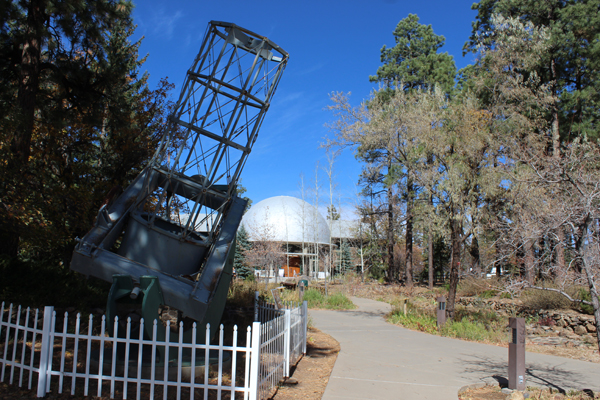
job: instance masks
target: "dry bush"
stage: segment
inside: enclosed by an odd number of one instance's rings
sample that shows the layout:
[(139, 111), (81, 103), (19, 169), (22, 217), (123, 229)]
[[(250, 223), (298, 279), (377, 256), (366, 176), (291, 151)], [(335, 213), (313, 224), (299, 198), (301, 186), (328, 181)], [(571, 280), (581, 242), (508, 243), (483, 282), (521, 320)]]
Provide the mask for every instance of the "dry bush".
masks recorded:
[(572, 303), (564, 296), (559, 293), (553, 291), (533, 289), (524, 290), (520, 297), (524, 307), (529, 310), (536, 311), (541, 309), (546, 310), (566, 309), (571, 307)]
[(491, 282), (489, 279), (472, 277), (473, 276), (469, 276), (462, 279), (459, 283), (457, 289), (457, 294), (460, 296), (471, 297), (480, 295), (485, 292), (492, 288)]
[[(237, 279), (232, 281), (229, 288), (227, 299), (227, 303), (229, 306), (246, 307), (252, 306), (254, 303), (255, 291), (259, 290), (259, 286), (257, 282), (253, 281)], [(263, 291), (264, 289), (264, 285), (262, 285)]]

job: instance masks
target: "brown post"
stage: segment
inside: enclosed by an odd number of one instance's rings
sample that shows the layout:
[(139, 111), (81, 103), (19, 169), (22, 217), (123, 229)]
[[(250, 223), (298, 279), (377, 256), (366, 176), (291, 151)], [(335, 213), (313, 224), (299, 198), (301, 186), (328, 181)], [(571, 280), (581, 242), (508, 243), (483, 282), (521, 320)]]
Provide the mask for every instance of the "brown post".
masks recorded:
[(446, 297), (444, 296), (438, 296), (436, 300), (438, 301), (437, 316), (437, 324), (438, 328), (445, 324), (446, 320)]
[(305, 288), (305, 284), (303, 280), (300, 280), (299, 285), (298, 283), (299, 295), (299, 302), (302, 302), (304, 297)]
[(509, 348), (508, 389), (525, 390), (526, 388), (525, 375), (525, 339), (526, 335), (525, 322), (525, 318), (509, 318), (509, 325), (512, 334)]

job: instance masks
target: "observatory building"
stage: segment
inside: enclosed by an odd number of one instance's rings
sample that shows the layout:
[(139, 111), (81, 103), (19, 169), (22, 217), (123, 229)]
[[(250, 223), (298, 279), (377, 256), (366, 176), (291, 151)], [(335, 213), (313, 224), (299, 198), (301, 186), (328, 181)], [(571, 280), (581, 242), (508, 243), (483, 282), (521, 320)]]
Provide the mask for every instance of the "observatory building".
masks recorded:
[(261, 201), (254, 205), (247, 211), (242, 220), (242, 224), (248, 233), (249, 240), (253, 242), (279, 242), (284, 250), (286, 261), (283, 270), (284, 276), (307, 275), (316, 278), (324, 278), (325, 270), (324, 264), (331, 252), (329, 246), (333, 244), (333, 252), (339, 245), (341, 240), (352, 239), (357, 236), (351, 227), (358, 223), (351, 221), (327, 221), (321, 214), (316, 207), (301, 199), (288, 196), (276, 196)]

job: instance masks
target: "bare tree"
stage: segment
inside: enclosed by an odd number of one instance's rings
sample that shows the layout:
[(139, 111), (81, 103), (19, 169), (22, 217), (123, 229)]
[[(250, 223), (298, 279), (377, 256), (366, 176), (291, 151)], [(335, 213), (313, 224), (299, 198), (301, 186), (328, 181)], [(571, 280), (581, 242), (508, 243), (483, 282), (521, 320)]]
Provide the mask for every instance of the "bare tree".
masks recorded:
[(265, 287), (268, 287), (269, 278), (273, 273), (277, 281), (279, 266), (285, 262), (286, 256), (283, 250), (283, 243), (277, 240), (276, 235), (275, 228), (268, 223), (268, 207), (265, 212), (265, 216), (262, 219), (263, 222), (255, 225), (247, 226), (249, 233), (249, 237), (252, 242), (252, 246), (243, 253), (247, 263), (257, 269), (260, 269), (266, 272), (265, 283)]

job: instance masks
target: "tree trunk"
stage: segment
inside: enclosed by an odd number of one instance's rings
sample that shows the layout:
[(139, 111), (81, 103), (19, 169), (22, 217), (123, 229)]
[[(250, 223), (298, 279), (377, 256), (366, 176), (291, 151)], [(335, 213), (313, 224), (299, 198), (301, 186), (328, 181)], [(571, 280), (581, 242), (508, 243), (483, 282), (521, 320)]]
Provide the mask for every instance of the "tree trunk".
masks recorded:
[(533, 241), (530, 239), (525, 242), (525, 279), (529, 284), (534, 285), (534, 277), (535, 275), (534, 271), (535, 257), (534, 252)]
[[(600, 302), (598, 288), (595, 281), (596, 277), (591, 264), (593, 259), (598, 257), (598, 248), (599, 244), (597, 240), (593, 240), (588, 231), (590, 220), (587, 221), (587, 226), (583, 227), (582, 232), (582, 237), (584, 238), (582, 246), (583, 253), (582, 254), (582, 266), (586, 276), (590, 293), (594, 314), (596, 330), (596, 335), (599, 354), (600, 354)], [(593, 246), (594, 250), (589, 248)]]
[(392, 201), (393, 192), (390, 184), (387, 191), (388, 209), (387, 245), (388, 255), (388, 281), (391, 283), (396, 282), (398, 274), (397, 275), (396, 267), (394, 261), (394, 253), (393, 249), (394, 245), (393, 238), (393, 221), (394, 217)]
[(20, 78), (17, 99), (17, 103), (19, 111), (19, 116), (18, 125), (11, 144), (11, 148), (19, 163), (23, 165), (27, 164), (30, 155), (31, 139), (34, 127), (34, 120), (36, 104), (36, 97), (39, 85), (39, 77), (41, 69), (41, 54), (42, 38), (41, 33), (44, 21), (44, 15), (43, 4), (39, 1), (33, 0), (29, 2), (27, 13), (27, 18), (26, 37), (23, 46), (20, 70)]
[(458, 271), (459, 267), (461, 238), (460, 229), (460, 222), (453, 220), (451, 222), (451, 255), (450, 278), (450, 285), (447, 303), (447, 316), (449, 319), (453, 319), (455, 314), (455, 310), (456, 294), (459, 277)]
[(476, 277), (481, 277), (482, 275), (480, 260), (480, 253), (479, 249), (478, 240), (474, 233), (470, 248), (469, 249), (469, 253), (473, 259), (471, 268), (473, 272), (478, 276)]
[(409, 176), (407, 183), (407, 206), (406, 210), (407, 215), (406, 226), (405, 249), (406, 257), (406, 265), (405, 272), (406, 286), (410, 288), (413, 287), (413, 267), (412, 263), (413, 255), (413, 215), (412, 217), (413, 209), (413, 187), (412, 180)]
[(429, 290), (433, 290), (434, 276), (433, 253), (433, 237), (432, 230), (430, 227), (429, 231), (428, 244), (428, 281), (429, 279), (428, 286)]

